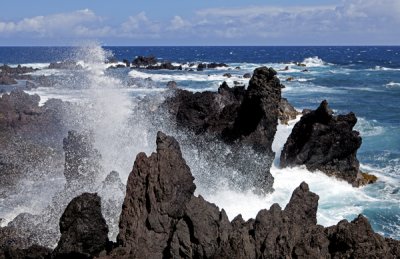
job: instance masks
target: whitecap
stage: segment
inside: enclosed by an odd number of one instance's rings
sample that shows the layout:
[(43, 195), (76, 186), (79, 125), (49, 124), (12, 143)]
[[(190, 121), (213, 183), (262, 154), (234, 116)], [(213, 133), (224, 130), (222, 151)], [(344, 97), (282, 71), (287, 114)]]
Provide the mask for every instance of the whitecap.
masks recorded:
[(378, 122), (375, 120), (368, 120), (362, 117), (358, 117), (358, 118), (357, 122), (355, 126), (355, 130), (359, 131), (362, 137), (368, 137), (381, 135), (385, 132), (384, 127), (378, 125)]
[(325, 62), (317, 56), (313, 56), (315, 57), (309, 57), (304, 59), (302, 63), (306, 65), (308, 67), (322, 67), (330, 64)]
[[(380, 66), (375, 66), (375, 68), (371, 70), (379, 71), (400, 71), (400, 68), (391, 68)], [(368, 69), (370, 70), (372, 69)]]
[(395, 88), (400, 87), (400, 83), (394, 82), (393, 81), (385, 85), (387, 88)]

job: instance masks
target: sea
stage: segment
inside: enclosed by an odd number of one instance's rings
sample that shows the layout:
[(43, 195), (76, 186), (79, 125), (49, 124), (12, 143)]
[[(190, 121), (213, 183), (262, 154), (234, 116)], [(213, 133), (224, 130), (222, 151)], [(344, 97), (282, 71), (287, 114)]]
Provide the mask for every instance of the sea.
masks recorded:
[[(306, 181), (312, 191), (319, 195), (318, 224), (331, 226), (344, 219), (351, 221), (359, 214), (366, 215), (374, 230), (387, 237), (400, 240), (400, 46), (395, 46), (247, 46), (127, 47), (115, 47), (87, 44), (81, 47), (0, 47), (0, 64), (31, 66), (40, 70), (33, 72), (32, 76), (46, 76), (60, 78), (53, 87), (41, 87), (34, 89), (25, 89), (26, 82), (20, 80), (17, 85), (0, 86), (3, 93), (20, 87), (30, 94), (39, 94), (42, 104), (52, 97), (73, 102), (96, 102), (97, 108), (102, 115), (101, 123), (97, 125), (99, 149), (111, 169), (116, 166), (125, 182), (137, 153), (141, 151), (148, 153), (154, 150), (155, 144), (146, 140), (126, 142), (127, 136), (145, 136), (154, 140), (156, 129), (151, 130), (142, 125), (124, 122), (132, 119), (140, 108), (136, 103), (137, 98), (156, 98), (166, 92), (168, 81), (175, 81), (178, 87), (192, 91), (216, 91), (224, 80), (231, 86), (238, 84), (249, 84), (243, 75), (261, 66), (273, 67), (284, 85), (282, 94), (298, 111), (315, 108), (325, 99), (336, 114), (355, 113), (358, 119), (355, 129), (361, 133), (362, 144), (357, 154), (362, 170), (378, 176), (378, 182), (367, 186), (355, 188), (343, 181), (327, 176), (320, 172), (309, 172), (305, 167), (279, 168), (280, 151), (298, 118), (287, 125), (279, 125), (273, 146), (276, 156), (271, 172), (275, 179), (273, 193), (261, 195), (251, 190), (237, 190), (224, 183), (216, 183), (211, 170), (219, 170), (214, 167), (207, 167), (207, 159), (200, 159), (187, 147), (183, 147), (183, 154), (194, 175), (197, 187), (196, 194), (224, 209), (231, 220), (239, 213), (246, 219), (254, 218), (260, 209), (269, 208), (274, 202), (284, 207), (289, 200), (292, 192), (302, 181)], [(32, 182), (21, 181), (21, 192), (0, 200), (0, 218), (6, 219), (0, 224), (5, 225), (21, 212), (39, 213), (49, 202), (56, 188), (48, 188), (46, 184)], [(139, 55), (144, 56), (152, 55), (163, 61), (182, 65), (183, 71), (131, 69), (127, 68), (107, 69), (114, 64), (104, 64), (111, 56), (120, 61), (124, 59), (131, 61)], [(60, 69), (46, 69), (50, 63), (65, 60), (76, 60), (84, 69), (85, 73)], [(196, 71), (196, 64), (206, 62), (226, 63), (230, 66)], [(203, 179), (208, 177), (219, 187), (211, 190)], [(62, 186), (62, 180), (51, 179), (51, 186)], [(231, 73), (231, 78), (225, 77), (225, 73)], [(20, 201), (18, 206), (13, 206), (15, 201)]]

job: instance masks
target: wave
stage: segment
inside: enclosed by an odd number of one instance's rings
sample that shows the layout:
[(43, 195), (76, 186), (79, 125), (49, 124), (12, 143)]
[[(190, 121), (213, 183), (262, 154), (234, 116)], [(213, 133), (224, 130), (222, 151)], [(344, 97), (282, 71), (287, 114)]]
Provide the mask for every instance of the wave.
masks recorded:
[(384, 127), (377, 125), (379, 123), (375, 120), (369, 121), (364, 118), (360, 117), (359, 116), (357, 122), (355, 126), (355, 130), (359, 131), (362, 137), (368, 137), (382, 135), (385, 131)]
[(323, 67), (331, 64), (325, 62), (317, 56), (313, 56), (315, 57), (311, 57), (305, 58), (301, 63), (306, 65), (306, 67)]
[(368, 69), (370, 70), (379, 71), (400, 71), (400, 68), (391, 68), (380, 66), (376, 66), (372, 69)]
[(400, 83), (394, 82), (393, 81), (385, 85), (387, 88), (395, 88), (400, 87)]
[(311, 190), (320, 196), (317, 218), (319, 224), (326, 226), (334, 225), (339, 221), (343, 219), (352, 219), (357, 215), (363, 212), (366, 204), (379, 201), (375, 198), (370, 196), (365, 193), (362, 188), (354, 188), (347, 182), (330, 177), (321, 172), (310, 172), (304, 167), (298, 167), (282, 169), (278, 167), (280, 153), (283, 146), (295, 123), (300, 117), (295, 121), (291, 121), (288, 126), (284, 125), (279, 125), (273, 144), (273, 149), (276, 154), (275, 162), (270, 171), (275, 178), (274, 185), (275, 192), (264, 196), (257, 195), (250, 191), (244, 192), (239, 192), (223, 184), (214, 193), (199, 186), (197, 193), (202, 195), (208, 200), (223, 208), (227, 212), (228, 218), (233, 219), (237, 214), (242, 214), (244, 219), (255, 218), (257, 212), (262, 209), (270, 207), (272, 204), (277, 203), (282, 207), (286, 205), (290, 199), (292, 191), (299, 186), (302, 181), (306, 181), (309, 185)]
[[(182, 81), (205, 82), (215, 82), (215, 91), (221, 82), (226, 81), (229, 85), (233, 86), (235, 81), (241, 84), (247, 84), (249, 80), (244, 78), (240, 75), (232, 73), (230, 79), (222, 75), (224, 74), (208, 74), (196, 72), (189, 72), (185, 71), (181, 72), (175, 72), (172, 74), (167, 72), (159, 73), (152, 73), (142, 72), (137, 70), (133, 70), (129, 72), (129, 76), (133, 78), (145, 79), (149, 79), (153, 80), (157, 82), (166, 83), (170, 81), (182, 82)], [(197, 91), (204, 90), (202, 89), (197, 89)]]

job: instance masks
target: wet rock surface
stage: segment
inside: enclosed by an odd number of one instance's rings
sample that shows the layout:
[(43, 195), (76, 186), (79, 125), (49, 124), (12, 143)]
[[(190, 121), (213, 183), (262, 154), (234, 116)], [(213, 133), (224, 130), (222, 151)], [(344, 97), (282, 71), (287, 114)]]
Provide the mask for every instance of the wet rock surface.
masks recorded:
[(61, 237), (56, 248), (54, 250), (52, 255), (56, 258), (71, 258), (75, 257), (82, 258), (91, 258), (94, 256), (98, 256), (101, 251), (106, 250), (109, 242), (108, 239), (108, 228), (106, 222), (101, 213), (101, 202), (100, 198), (97, 194), (85, 193), (73, 199), (68, 205), (60, 219), (60, 227)]
[(324, 100), (316, 110), (307, 112), (303, 115), (301, 119), (294, 127), (282, 151), (280, 162), (281, 167), (287, 167), (299, 165), (304, 165), (311, 171), (319, 170), (336, 177), (345, 180), (354, 186), (358, 186), (372, 182), (377, 179), (372, 176), (368, 180), (368, 175), (361, 173), (359, 169), (359, 162), (356, 156), (357, 150), (361, 146), (362, 140), (358, 132), (353, 130), (357, 120), (356, 116), (352, 112), (346, 115), (333, 115), (333, 111), (329, 107), (327, 101)]
[[(275, 155), (271, 148), (280, 115), (287, 114), (284, 107), (280, 112), (281, 92), (282, 86), (273, 68), (262, 67), (255, 70), (247, 88), (240, 86), (229, 87), (225, 81), (219, 88), (217, 92), (206, 91), (193, 93), (188, 91), (177, 89), (174, 95), (165, 101), (164, 108), (172, 115), (172, 120), (176, 121), (178, 128), (187, 129), (197, 135), (211, 135), (233, 147), (232, 153), (241, 153), (243, 147), (249, 147), (265, 157), (262, 163), (246, 160), (245, 164), (255, 164), (249, 168), (261, 167), (252, 171), (253, 176), (248, 176), (253, 180), (253, 185), (261, 188), (265, 192), (272, 192), (273, 178), (269, 171)], [(243, 175), (249, 175), (246, 169), (233, 161), (232, 168), (238, 171)], [(290, 107), (287, 103), (285, 107)], [(194, 138), (194, 142), (199, 141)]]
[(225, 212), (202, 198), (193, 195), (195, 187), (190, 171), (181, 155), (179, 145), (175, 139), (159, 132), (157, 136), (157, 152), (148, 157), (142, 153), (137, 156), (133, 170), (128, 179), (126, 195), (121, 216), (120, 229), (116, 248), (106, 257), (111, 258), (280, 258), (363, 258), (367, 257), (394, 258), (398, 255), (396, 251), (399, 241), (384, 238), (373, 232), (366, 218), (360, 216), (352, 222), (342, 221), (336, 226), (327, 228), (317, 225), (316, 217), (319, 197), (310, 191), (308, 185), (304, 182), (295, 189), (287, 206), (283, 210), (276, 203), (268, 210), (261, 210), (254, 219), (244, 221), (240, 215), (230, 222)]
[[(116, 244), (112, 245), (107, 238), (108, 229), (101, 212), (100, 198), (95, 194), (85, 193), (75, 198), (70, 202), (60, 220), (61, 237), (57, 247), (52, 253), (53, 258), (91, 258), (95, 256), (102, 258), (398, 258), (400, 242), (392, 239), (384, 238), (373, 231), (367, 219), (361, 215), (351, 222), (344, 220), (334, 226), (325, 228), (317, 224), (316, 216), (319, 196), (309, 190), (308, 185), (304, 182), (294, 190), (289, 202), (283, 210), (277, 203), (269, 209), (260, 210), (255, 219), (244, 221), (240, 214), (230, 222), (225, 211), (199, 197), (194, 196), (195, 186), (190, 170), (182, 156), (179, 144), (174, 138), (159, 132), (156, 139), (157, 150), (149, 156), (143, 153), (138, 154), (132, 171), (129, 176), (119, 225), (120, 229)], [(0, 233), (6, 233), (6, 239), (0, 237), (0, 254), (7, 258), (20, 258), (19, 255), (28, 251), (39, 258), (44, 258), (49, 255), (50, 250), (42, 247), (34, 246), (23, 248), (24, 241), (19, 239), (10, 227), (0, 228)], [(13, 246), (7, 245), (12, 243), (7, 238), (16, 240)]]

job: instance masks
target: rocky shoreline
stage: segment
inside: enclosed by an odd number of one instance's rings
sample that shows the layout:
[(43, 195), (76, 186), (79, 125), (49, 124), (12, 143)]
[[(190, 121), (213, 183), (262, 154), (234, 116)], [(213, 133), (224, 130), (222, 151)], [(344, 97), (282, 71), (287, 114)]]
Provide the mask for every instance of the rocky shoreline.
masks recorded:
[(108, 227), (101, 213), (101, 200), (96, 194), (85, 193), (73, 199), (69, 204), (60, 219), (60, 227), (61, 237), (55, 250), (35, 245), (26, 248), (12, 227), (1, 228), (0, 251), (3, 258), (71, 258), (250, 258), (397, 258), (400, 254), (400, 241), (382, 237), (373, 231), (367, 219), (361, 215), (351, 222), (344, 220), (334, 226), (326, 228), (316, 224), (316, 216), (318, 204), (318, 196), (310, 191), (307, 184), (303, 182), (293, 193), (289, 202), (283, 211), (278, 204), (273, 204), (269, 210), (261, 210), (254, 219), (244, 221), (239, 215), (230, 222), (223, 210), (199, 197), (194, 196), (195, 186), (190, 170), (182, 156), (179, 144), (174, 138), (159, 132), (157, 136), (157, 152), (148, 157), (143, 152), (137, 155), (132, 172), (129, 176), (119, 226), (119, 233), (116, 244), (111, 242), (107, 238)]
[[(334, 226), (325, 228), (317, 224), (318, 195), (310, 191), (306, 182), (295, 189), (287, 206), (283, 209), (277, 204), (259, 212), (255, 219), (244, 221), (240, 214), (230, 222), (224, 210), (194, 195), (195, 189), (194, 178), (183, 157), (180, 145), (176, 139), (161, 132), (157, 132), (156, 151), (149, 156), (143, 153), (138, 154), (126, 185), (126, 192), (117, 172), (110, 172), (105, 179), (95, 179), (99, 172), (105, 172), (100, 163), (101, 155), (94, 147), (89, 133), (72, 130), (74, 122), (66, 122), (61, 118), (75, 109), (73, 104), (55, 100), (47, 101), (44, 106), (39, 106), (39, 96), (29, 95), (19, 90), (0, 96), (0, 118), (1, 140), (5, 145), (0, 154), (0, 182), (11, 190), (15, 179), (21, 178), (28, 168), (38, 166), (36, 162), (46, 157), (50, 160), (38, 165), (60, 168), (67, 184), (54, 197), (42, 215), (21, 214), (0, 230), (0, 258), (218, 258), (395, 258), (400, 256), (400, 241), (382, 237), (373, 231), (367, 219), (361, 215), (351, 222), (344, 220)], [(200, 149), (206, 149), (208, 141), (220, 141), (232, 148), (231, 159), (220, 160), (219, 163), (231, 163), (231, 167), (251, 181), (250, 185), (264, 194), (273, 191), (273, 179), (270, 169), (275, 156), (271, 146), (279, 123), (286, 124), (299, 114), (281, 94), (283, 86), (272, 68), (260, 67), (254, 71), (247, 88), (243, 86), (229, 87), (225, 81), (216, 92), (193, 93), (171, 86), (165, 99), (157, 107), (146, 110), (156, 116), (166, 116), (179, 129), (194, 135), (189, 140)], [(317, 170), (346, 181), (356, 187), (375, 182), (376, 177), (361, 172), (356, 154), (362, 142), (358, 132), (352, 129), (357, 121), (355, 114), (335, 115), (324, 100), (316, 110), (303, 112), (302, 118), (296, 123), (281, 153), (280, 167), (305, 166), (312, 171)], [(123, 61), (126, 65), (149, 69), (179, 69), (159, 66), (156, 58), (139, 57), (135, 62)], [(239, 160), (243, 147), (247, 147), (262, 157), (263, 163), (253, 165), (254, 161)], [(96, 194), (109, 190), (125, 197), (119, 201), (102, 199)], [(82, 69), (71, 62), (50, 65), (57, 69)], [(41, 237), (39, 233), (46, 233), (46, 244), (57, 243), (55, 250), (38, 245)], [(109, 230), (119, 233), (115, 243), (108, 239)], [(211, 63), (199, 69), (212, 69), (226, 64)], [(119, 219), (119, 224), (105, 220), (105, 213), (108, 219)], [(17, 67), (16, 71), (25, 71), (27, 68)], [(121, 208), (121, 215), (115, 214)]]

